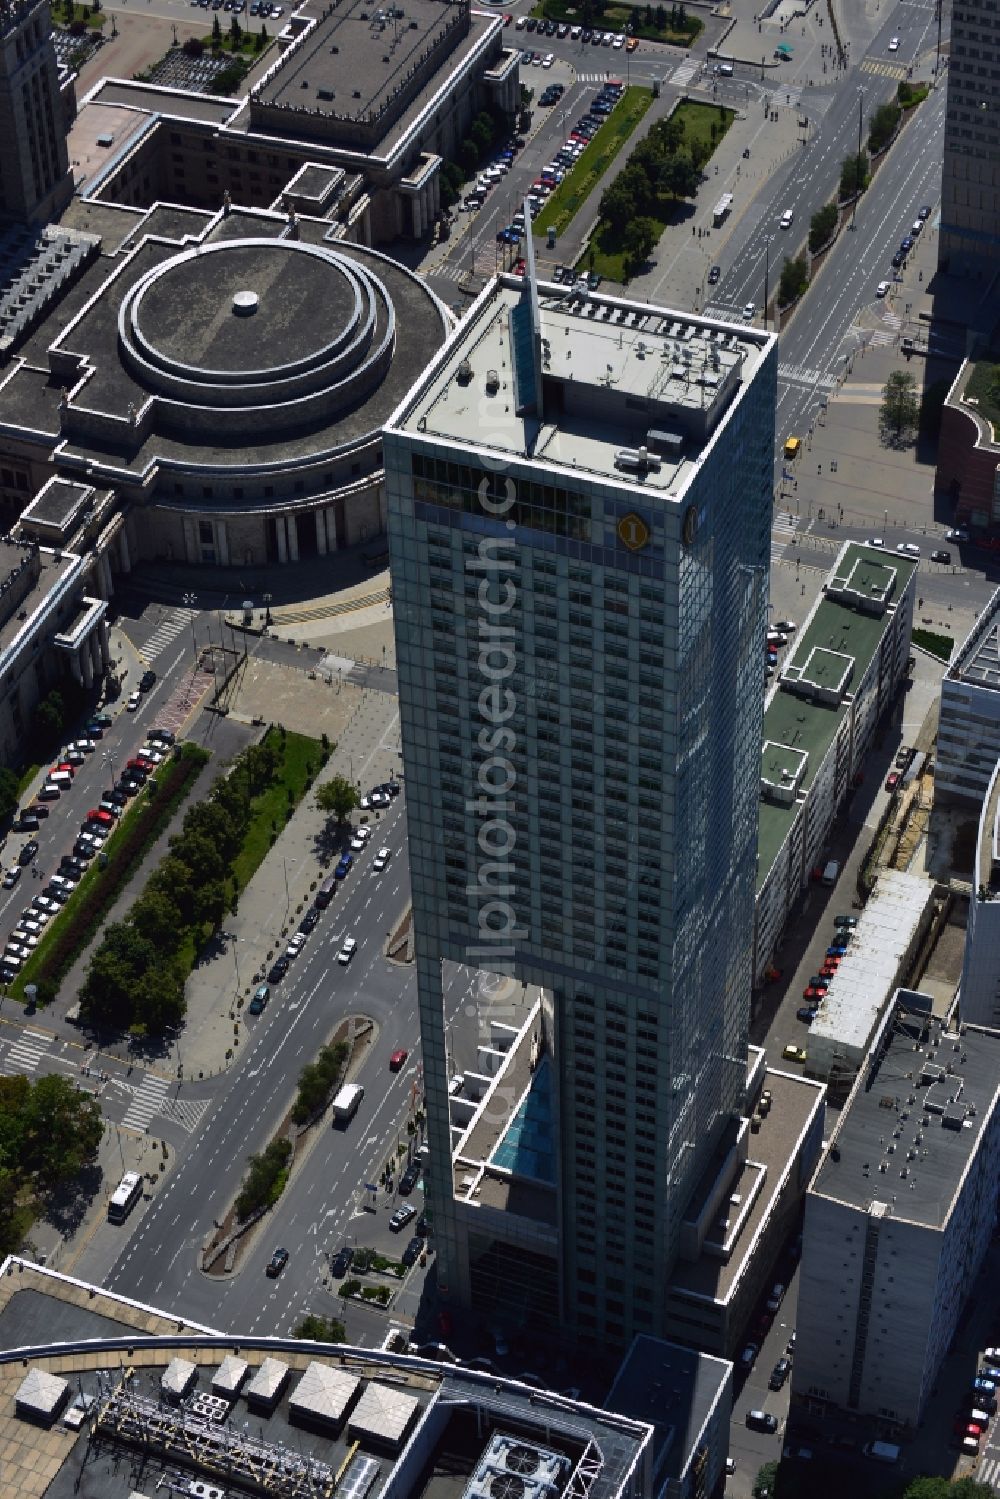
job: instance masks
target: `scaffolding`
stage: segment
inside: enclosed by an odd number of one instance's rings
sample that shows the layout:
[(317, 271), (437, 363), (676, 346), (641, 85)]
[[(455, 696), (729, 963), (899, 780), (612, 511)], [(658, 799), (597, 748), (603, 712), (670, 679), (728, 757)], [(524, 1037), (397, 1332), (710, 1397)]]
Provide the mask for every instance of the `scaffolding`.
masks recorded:
[(333, 1467), (317, 1458), (233, 1429), (197, 1413), (190, 1406), (170, 1407), (139, 1393), (128, 1376), (116, 1388), (103, 1390), (98, 1406), (95, 1429), (101, 1435), (203, 1473), (210, 1473), (229, 1483), (239, 1483), (263, 1495), (279, 1496), (283, 1499), (330, 1499), (337, 1481)]

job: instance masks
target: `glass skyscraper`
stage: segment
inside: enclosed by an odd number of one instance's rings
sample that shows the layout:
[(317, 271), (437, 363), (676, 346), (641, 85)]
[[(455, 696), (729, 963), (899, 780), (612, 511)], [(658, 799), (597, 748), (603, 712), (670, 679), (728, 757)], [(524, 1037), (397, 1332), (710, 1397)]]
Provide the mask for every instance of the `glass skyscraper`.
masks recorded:
[[(392, 419), (384, 444), (430, 1159), (428, 1192), (443, 1292), (461, 1305), (497, 1301), (497, 1264), (569, 1332), (619, 1343), (638, 1330), (663, 1331), (666, 1276), (685, 1244), (686, 1216), (730, 1138), (745, 1096), (776, 380), (774, 336), (649, 306), (530, 285), (492, 283)], [(543, 996), (532, 1044), (532, 1095), (489, 1098), (495, 1114), (515, 1111), (518, 1137), (549, 1127), (553, 1159), (536, 1149), (523, 1189), (498, 1208), (461, 1199), (452, 1159), (442, 961), (540, 987)], [(547, 1190), (553, 1231), (532, 1241), (522, 1230)], [(506, 1146), (480, 1175), (517, 1181), (519, 1159)]]

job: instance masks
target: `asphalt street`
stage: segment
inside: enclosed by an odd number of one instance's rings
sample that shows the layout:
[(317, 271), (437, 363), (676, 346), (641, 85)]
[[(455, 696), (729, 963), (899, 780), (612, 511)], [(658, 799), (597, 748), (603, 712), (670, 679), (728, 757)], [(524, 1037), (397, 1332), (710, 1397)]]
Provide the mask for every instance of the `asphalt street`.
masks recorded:
[[(125, 1249), (121, 1249), (122, 1230), (103, 1226), (86, 1252), (80, 1269), (126, 1294), (172, 1307), (217, 1326), (248, 1327), (261, 1315), (262, 1287), (268, 1289), (268, 1317), (275, 1330), (290, 1328), (317, 1273), (317, 1252), (328, 1246), (324, 1217), (332, 1201), (337, 1211), (352, 1208), (362, 1185), (380, 1165), (383, 1137), (397, 1130), (413, 1071), (391, 1076), (386, 1065), (393, 1049), (403, 1045), (416, 1057), (418, 1030), (410, 970), (388, 962), (381, 953), (386, 933), (408, 898), (408, 873), (403, 851), (406, 819), (401, 797), (384, 815), (378, 836), (396, 855), (382, 875), (372, 871), (373, 844), (355, 858), (355, 865), (282, 982), (274, 986), (264, 1015), (248, 1022), (253, 1034), (238, 1065), (223, 1079), (182, 1160), (136, 1225)], [(287, 1193), (239, 1273), (229, 1281), (203, 1275), (196, 1267), (197, 1249), (238, 1190), (247, 1156), (266, 1145), (290, 1104), (297, 1075), (349, 1014), (373, 1018), (378, 1032), (356, 1078), (368, 1088), (359, 1112), (346, 1134), (321, 1126), (322, 1138), (293, 1176)], [(273, 1248), (272, 1238), (290, 1248), (292, 1261), (277, 1283), (263, 1280), (263, 1267)], [(334, 961), (345, 936), (355, 936), (359, 949), (346, 969)], [(182, 1083), (178, 1097), (204, 1093), (203, 1085)]]
[(922, 204), (934, 205), (939, 197), (945, 92), (940, 89), (919, 109), (897, 149), (889, 157), (877, 176), (877, 191), (865, 194), (858, 207), (855, 230), (843, 232), (823, 266), (817, 285), (807, 295), (781, 337), (776, 432), (776, 470), (780, 470), (781, 446), (788, 435), (805, 433), (859, 346), (859, 338), (850, 331), (861, 306), (876, 303), (876, 283), (892, 277), (891, 257)]

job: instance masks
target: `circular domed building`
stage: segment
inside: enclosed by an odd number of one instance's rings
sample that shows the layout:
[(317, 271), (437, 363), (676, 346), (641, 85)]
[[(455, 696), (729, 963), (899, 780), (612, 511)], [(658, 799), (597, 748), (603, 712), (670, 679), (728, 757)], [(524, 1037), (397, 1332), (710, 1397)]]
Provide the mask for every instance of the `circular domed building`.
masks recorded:
[(381, 426), (448, 334), (450, 315), (419, 277), (373, 250), (331, 238), (330, 223), (231, 207), (216, 215), (160, 204), (146, 213), (116, 253), (101, 255), (86, 272), (93, 291), (47, 347), (51, 390), (56, 390), (58, 431), (50, 462), (61, 478), (113, 493), (128, 513), (127, 546), (134, 557), (240, 567), (292, 562), (366, 541), (385, 530)]

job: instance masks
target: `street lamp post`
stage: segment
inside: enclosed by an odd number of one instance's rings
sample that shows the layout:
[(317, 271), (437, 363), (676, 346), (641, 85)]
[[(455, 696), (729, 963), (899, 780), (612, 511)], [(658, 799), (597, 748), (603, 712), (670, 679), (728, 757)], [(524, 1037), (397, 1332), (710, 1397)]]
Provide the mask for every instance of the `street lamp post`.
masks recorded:
[[(185, 606), (193, 610), (196, 606), (197, 602), (197, 595), (191, 592), (183, 594), (183, 602)], [(191, 622), (193, 655), (197, 663), (197, 647), (195, 631), (195, 621), (193, 616)]]

